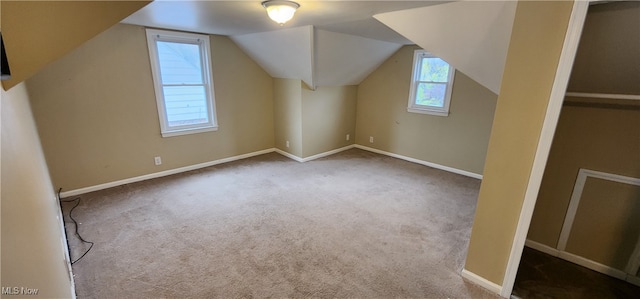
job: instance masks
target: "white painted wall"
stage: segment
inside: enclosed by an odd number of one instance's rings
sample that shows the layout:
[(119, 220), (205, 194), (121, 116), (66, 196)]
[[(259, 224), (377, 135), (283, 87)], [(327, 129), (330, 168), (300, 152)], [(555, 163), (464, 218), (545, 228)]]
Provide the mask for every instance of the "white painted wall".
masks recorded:
[(66, 256), (66, 251), (59, 213), (59, 207), (51, 181), (32, 114), (24, 82), (6, 91), (0, 90), (2, 104), (1, 119), (1, 192), (1, 266), (2, 287), (23, 287), (38, 290), (38, 298), (70, 298), (74, 297)]
[(300, 79), (310, 86), (314, 86), (313, 73), (313, 33), (313, 26), (299, 27), (259, 33), (231, 36), (230, 37), (233, 41), (266, 71), (273, 77), (277, 78), (294, 79)]
[(363, 80), (389, 57), (399, 49), (403, 45), (394, 43), (387, 42), (351, 35), (320, 30), (316, 30), (315, 36), (316, 70), (316, 86), (334, 86), (357, 85)]
[(497, 94), (499, 91), (513, 24), (517, 1), (459, 1), (444, 4), (380, 14), (373, 16), (380, 21), (431, 53), (440, 57), (471, 78)]
[(288, 79), (299, 79), (312, 88), (319, 86), (338, 86), (357, 85), (383, 62), (400, 48), (401, 44), (382, 41), (346, 34), (316, 29), (311, 26), (305, 26), (288, 29), (234, 36), (229, 37), (273, 77)]

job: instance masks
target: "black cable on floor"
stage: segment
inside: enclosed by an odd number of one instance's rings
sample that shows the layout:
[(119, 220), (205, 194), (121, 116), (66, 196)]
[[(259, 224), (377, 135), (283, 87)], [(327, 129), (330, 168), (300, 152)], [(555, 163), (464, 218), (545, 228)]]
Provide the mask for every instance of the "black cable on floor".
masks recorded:
[(86, 244), (90, 244), (90, 246), (80, 257), (75, 260), (71, 261), (71, 265), (75, 264), (77, 262), (83, 258), (92, 248), (94, 246), (94, 242), (88, 241), (87, 241), (80, 235), (79, 231), (78, 222), (73, 218), (72, 213), (76, 207), (80, 204), (81, 198), (79, 197), (69, 200), (61, 200), (60, 195), (62, 188), (60, 188), (57, 195), (60, 202), (76, 202), (69, 212), (69, 217), (73, 222), (75, 226), (75, 234), (80, 240), (82, 242)]

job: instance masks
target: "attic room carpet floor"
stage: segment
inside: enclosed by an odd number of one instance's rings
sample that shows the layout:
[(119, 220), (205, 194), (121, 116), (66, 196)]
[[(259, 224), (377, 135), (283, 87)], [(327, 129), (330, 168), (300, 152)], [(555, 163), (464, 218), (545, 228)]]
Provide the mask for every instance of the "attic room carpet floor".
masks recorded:
[[(180, 174), (121, 186), (82, 195), (80, 204), (73, 212), (80, 225), (80, 233), (87, 240), (95, 242), (93, 249), (73, 267), (78, 298), (252, 298), (256, 297), (299, 298), (499, 298), (460, 277), (467, 250), (480, 181), (416, 164), (356, 149), (352, 149), (332, 156), (304, 163), (295, 162), (276, 153), (272, 153)], [(79, 257), (87, 247), (79, 242), (68, 219), (68, 213), (73, 203), (63, 203), (72, 260)]]

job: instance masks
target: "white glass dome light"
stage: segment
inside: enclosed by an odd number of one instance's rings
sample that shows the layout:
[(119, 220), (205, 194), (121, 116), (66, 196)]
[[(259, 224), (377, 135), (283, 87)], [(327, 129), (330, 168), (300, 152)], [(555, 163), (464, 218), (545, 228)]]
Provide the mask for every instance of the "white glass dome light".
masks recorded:
[(300, 6), (298, 3), (292, 1), (280, 0), (270, 0), (262, 2), (262, 6), (266, 9), (267, 13), (270, 18), (281, 26), (288, 21), (292, 19), (296, 11)]

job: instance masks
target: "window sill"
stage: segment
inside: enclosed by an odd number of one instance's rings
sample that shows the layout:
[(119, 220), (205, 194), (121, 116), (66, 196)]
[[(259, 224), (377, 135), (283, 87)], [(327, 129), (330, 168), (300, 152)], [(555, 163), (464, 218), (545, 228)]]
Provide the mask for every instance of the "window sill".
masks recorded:
[(413, 108), (409, 107), (411, 108), (407, 108), (407, 111), (413, 113), (427, 114), (432, 115), (448, 117), (449, 113), (448, 111), (440, 111), (424, 109)]
[(212, 127), (206, 127), (196, 128), (177, 130), (165, 131), (161, 133), (163, 138), (184, 135), (200, 133), (213, 131), (217, 131), (219, 127), (215, 126), (210, 126)]

